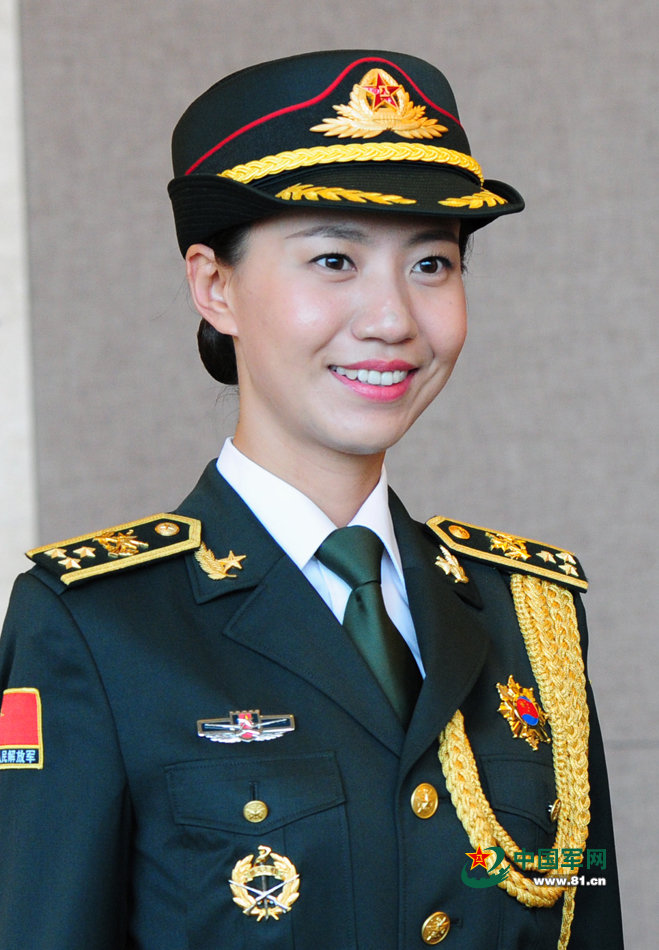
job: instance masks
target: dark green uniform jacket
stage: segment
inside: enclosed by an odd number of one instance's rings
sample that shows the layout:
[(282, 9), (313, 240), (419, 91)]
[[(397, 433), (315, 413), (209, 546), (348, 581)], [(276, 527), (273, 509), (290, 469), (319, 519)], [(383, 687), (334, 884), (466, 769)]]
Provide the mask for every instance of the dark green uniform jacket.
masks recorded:
[[(470, 583), (458, 583), (435, 566), (440, 544), (428, 529), (413, 522), (392, 494), (391, 507), (411, 607), (427, 676), (408, 732), (403, 730), (367, 667), (324, 602), (211, 464), (178, 512), (201, 521), (203, 542), (219, 558), (246, 555), (222, 580), (209, 577), (190, 550), (67, 586), (39, 565), (18, 580), (0, 644), (0, 690), (39, 690), (43, 740), (41, 769), (6, 761), (0, 771), (0, 947), (12, 950), (423, 950), (422, 925), (430, 915), (443, 911), (451, 925), (442, 941), (448, 950), (555, 950), (560, 932), (562, 900), (552, 908), (528, 909), (497, 886), (477, 889), (462, 882), (467, 852), (474, 851), (452, 805), (437, 756), (438, 735), (459, 707), (463, 712), (483, 787), (502, 825), (529, 853), (552, 847), (555, 829), (547, 808), (555, 800), (551, 748), (516, 739), (499, 709), (497, 685), (511, 677), (539, 695), (519, 630), (505, 569), (476, 559), (461, 558)], [(605, 886), (578, 886), (571, 949), (618, 950), (622, 944), (607, 781), (595, 711), (591, 711), (591, 829), (587, 846), (606, 851), (606, 867), (577, 872), (607, 877)], [(216, 742), (198, 734), (198, 722), (258, 708), (263, 716), (294, 716), (294, 729), (268, 741)], [(288, 912), (262, 919), (245, 912), (254, 894), (272, 887)], [(424, 782), (438, 792), (438, 806), (432, 817), (420, 818), (410, 803), (414, 790)], [(249, 875), (261, 847), (280, 857), (281, 878)]]

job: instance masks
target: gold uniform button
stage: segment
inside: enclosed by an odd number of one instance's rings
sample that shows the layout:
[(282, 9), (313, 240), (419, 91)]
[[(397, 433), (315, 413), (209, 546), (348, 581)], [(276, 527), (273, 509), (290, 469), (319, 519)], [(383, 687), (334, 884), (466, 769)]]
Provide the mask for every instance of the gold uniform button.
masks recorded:
[(550, 820), (555, 823), (558, 819), (561, 809), (561, 800), (557, 798), (548, 808)]
[(430, 783), (420, 783), (414, 790), (411, 797), (411, 806), (416, 816), (422, 819), (428, 819), (434, 815), (438, 806), (438, 795), (436, 790)]
[(243, 810), (243, 815), (247, 821), (254, 823), (258, 823), (262, 821), (267, 817), (269, 810), (265, 802), (258, 800), (253, 800), (245, 803)]
[(461, 525), (456, 525), (454, 524), (449, 526), (448, 531), (455, 537), (459, 539), (466, 540), (470, 538), (471, 536), (469, 531)]
[(170, 522), (160, 522), (154, 529), (156, 533), (164, 537), (174, 536), (180, 532), (180, 527), (176, 523)]
[(421, 932), (422, 939), (426, 944), (433, 945), (440, 943), (447, 935), (450, 929), (450, 918), (443, 912), (436, 912), (429, 916), (423, 924)]

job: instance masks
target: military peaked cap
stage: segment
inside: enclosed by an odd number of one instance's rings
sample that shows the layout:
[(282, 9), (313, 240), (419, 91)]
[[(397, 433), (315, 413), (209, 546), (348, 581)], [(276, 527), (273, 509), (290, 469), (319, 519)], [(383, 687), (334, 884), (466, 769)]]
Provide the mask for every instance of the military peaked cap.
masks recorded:
[(175, 128), (172, 145), (174, 178), (169, 185), (181, 253), (193, 243), (202, 242), (223, 229), (263, 218), (282, 209), (301, 208), (386, 212), (458, 217), (466, 230), (475, 230), (498, 216), (523, 210), (524, 200), (510, 185), (487, 179), (471, 152), (450, 85), (439, 70), (419, 58), (394, 52), (351, 50), (309, 53), (252, 66), (220, 80), (190, 105)]

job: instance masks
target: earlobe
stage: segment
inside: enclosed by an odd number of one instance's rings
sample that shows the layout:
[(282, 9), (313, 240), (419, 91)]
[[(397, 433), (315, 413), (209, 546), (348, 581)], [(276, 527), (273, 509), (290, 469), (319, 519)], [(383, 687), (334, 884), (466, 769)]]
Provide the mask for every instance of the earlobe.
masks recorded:
[(192, 298), (196, 308), (204, 319), (220, 332), (231, 335), (235, 335), (235, 325), (231, 311), (227, 301), (226, 292), (231, 270), (230, 266), (217, 261), (214, 251), (208, 245), (196, 244), (190, 247), (186, 254), (186, 274)]

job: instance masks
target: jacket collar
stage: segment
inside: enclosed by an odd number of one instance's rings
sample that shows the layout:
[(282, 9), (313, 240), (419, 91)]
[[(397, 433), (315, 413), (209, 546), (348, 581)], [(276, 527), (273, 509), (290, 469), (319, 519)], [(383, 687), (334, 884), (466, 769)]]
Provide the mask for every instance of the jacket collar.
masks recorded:
[(413, 522), (396, 496), (392, 491), (390, 505), (404, 566), (405, 581), (426, 675), (406, 738), (402, 765), (411, 764), (437, 736), (469, 694), (483, 666), (489, 648), (490, 640), (481, 622), (481, 599), (472, 577), (467, 584), (457, 583), (436, 566), (435, 560), (439, 552), (437, 545), (421, 524)]
[(231, 592), (256, 587), (285, 554), (260, 523), (240, 497), (217, 471), (214, 461), (210, 461), (194, 489), (178, 508), (176, 512), (200, 519), (202, 526), (202, 543), (210, 556), (219, 559), (227, 558), (230, 553), (242, 558), (239, 568), (230, 568), (225, 579), (215, 579), (207, 574), (193, 554), (187, 557), (188, 569), (194, 597), (197, 603), (202, 604)]
[[(484, 663), (490, 641), (479, 620), (480, 597), (471, 578), (468, 585), (457, 584), (435, 565), (438, 547), (422, 527), (411, 519), (394, 493), (390, 492), (390, 506), (403, 563), (406, 588), (427, 675), (406, 737), (402, 728), (362, 658), (332, 614), (296, 566), (280, 548), (211, 462), (193, 490), (177, 511), (202, 521), (202, 541), (215, 557), (244, 556), (239, 569), (230, 569), (225, 579), (213, 580), (190, 553), (186, 559), (194, 598), (200, 606), (235, 591), (252, 591), (223, 629), (223, 634), (299, 675), (345, 709), (384, 744), (399, 755), (404, 741), (403, 760), (411, 763), (437, 735), (469, 693)], [(314, 636), (304, 636), (311, 628)]]
[(404, 731), (370, 670), (335, 617), (293, 562), (276, 543), (237, 494), (210, 463), (195, 488), (177, 511), (202, 520), (202, 541), (217, 558), (226, 557), (231, 550), (236, 555), (245, 555), (241, 570), (231, 570), (231, 577), (216, 581), (206, 574), (192, 554), (187, 556), (188, 569), (194, 598), (199, 605), (207, 605), (231, 592), (241, 591), (245, 594), (233, 615), (222, 626), (223, 635), (264, 656), (308, 682), (342, 707), (387, 747), (399, 755), (404, 738)]

